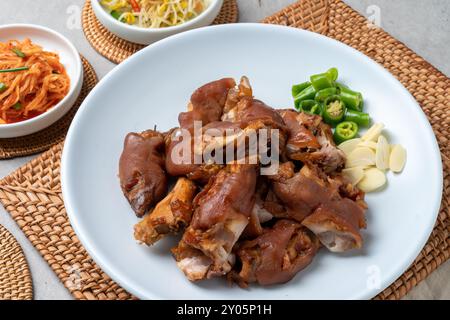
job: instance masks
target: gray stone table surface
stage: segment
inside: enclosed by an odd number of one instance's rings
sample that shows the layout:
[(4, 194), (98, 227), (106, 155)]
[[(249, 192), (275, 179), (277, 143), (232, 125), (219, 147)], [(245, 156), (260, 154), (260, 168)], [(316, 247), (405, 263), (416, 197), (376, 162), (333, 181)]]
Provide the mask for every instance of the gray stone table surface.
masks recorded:
[[(371, 16), (379, 7), (381, 27), (415, 51), (447, 75), (450, 76), (450, 51), (449, 47), (450, 39), (450, 0), (343, 0), (365, 16)], [(80, 15), (84, 0), (2, 0), (2, 9), (0, 15), (0, 24), (15, 23), (33, 23), (47, 26), (63, 34), (73, 41), (78, 50), (91, 62), (100, 78), (109, 72), (115, 65), (99, 55), (90, 46), (85, 38), (81, 29)], [(22, 246), (30, 266), (33, 279), (34, 293), (34, 299), (73, 299), (50, 268), (4, 209), (0, 205), (0, 223), (12, 232)], [(450, 262), (447, 262), (421, 283), (408, 294), (406, 299), (450, 299)], [(238, 0), (239, 8), (239, 22), (256, 22), (296, 1), (293, 0)], [(0, 161), (0, 177), (4, 177), (34, 157), (32, 156)]]

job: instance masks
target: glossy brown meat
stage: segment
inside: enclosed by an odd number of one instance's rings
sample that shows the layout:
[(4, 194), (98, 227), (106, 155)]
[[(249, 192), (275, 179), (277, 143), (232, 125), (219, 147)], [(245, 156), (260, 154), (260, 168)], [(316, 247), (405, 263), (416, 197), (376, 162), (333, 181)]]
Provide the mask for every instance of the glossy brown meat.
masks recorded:
[[(235, 81), (229, 77), (223, 79), (211, 82), (199, 88), (192, 94), (188, 112), (180, 113), (178, 118), (181, 128), (175, 129), (166, 141), (166, 159), (165, 164), (167, 172), (172, 176), (187, 176), (193, 180), (199, 180), (205, 182), (221, 168), (221, 166), (210, 166), (209, 164), (197, 163), (194, 160), (194, 121), (201, 121), (200, 128), (212, 122), (220, 120), (229, 90), (235, 87)], [(188, 133), (190, 134), (189, 140), (183, 142), (190, 145), (189, 155), (184, 155), (179, 152), (172, 152), (178, 147), (181, 151), (180, 147)], [(179, 158), (184, 158), (188, 160), (183, 162)]]
[(194, 150), (195, 154), (204, 156), (204, 161), (207, 163), (213, 161), (213, 160), (220, 163), (227, 163), (226, 154), (226, 149), (229, 145), (233, 151), (237, 142), (244, 135), (244, 131), (240, 128), (239, 124), (227, 121), (216, 121), (210, 123), (202, 128), (201, 135), (197, 135), (197, 140), (194, 144)]
[(345, 198), (339, 201), (333, 201), (320, 205), (313, 213), (303, 220), (302, 224), (315, 233), (323, 245), (333, 252), (342, 252), (353, 249), (362, 247), (363, 240), (359, 229), (367, 227), (363, 215), (364, 209), (356, 205), (352, 200)]
[(210, 182), (206, 188), (195, 198), (196, 209), (192, 220), (191, 227), (198, 230), (208, 230), (211, 226), (226, 221), (229, 215), (235, 213), (244, 215), (245, 217), (249, 217), (254, 205), (254, 199), (256, 180), (257, 176), (256, 172), (257, 170), (256, 166), (232, 164), (228, 166), (217, 174)]
[(239, 247), (236, 253), (241, 265), (240, 270), (235, 270), (230, 273), (231, 278), (245, 288), (250, 282), (256, 282), (262, 285), (270, 285), (288, 282), (300, 271), (307, 267), (313, 259), (320, 246), (319, 242), (315, 236), (297, 222), (283, 219), (276, 222), (272, 228), (265, 229), (263, 234), (254, 240), (248, 241), (244, 241)]
[[(234, 164), (228, 166), (213, 177), (203, 191), (196, 196), (194, 203), (195, 209), (191, 223), (184, 234), (179, 246), (175, 251), (178, 265), (188, 278), (198, 280), (198, 274), (194, 276), (189, 274), (190, 270), (198, 270), (196, 263), (206, 261), (191, 257), (183, 252), (185, 247), (190, 247), (201, 251), (211, 262), (210, 266), (204, 270), (203, 278), (223, 275), (230, 271), (233, 264), (233, 258), (231, 250), (247, 225), (254, 205), (254, 197), (257, 173), (256, 166)], [(180, 261), (179, 257), (184, 257)]]
[(315, 136), (313, 131), (309, 129), (298, 120), (299, 113), (297, 111), (290, 109), (286, 110), (279, 110), (278, 112), (282, 117), (286, 125), (288, 132), (287, 149), (289, 153), (299, 150), (304, 149), (320, 149), (320, 145)]
[(167, 179), (164, 167), (164, 138), (162, 134), (153, 130), (149, 130), (141, 133), (130, 133), (125, 137), (124, 148), (119, 161), (119, 175), (121, 187), (123, 192), (137, 216), (141, 217), (152, 207), (163, 198), (167, 190)]
[(237, 86), (233, 78), (224, 78), (219, 80), (208, 83), (199, 88), (193, 93), (191, 97), (192, 111), (201, 117), (200, 118), (203, 122), (203, 126), (211, 122), (220, 120), (221, 118), (229, 90)]
[(305, 165), (298, 173), (294, 173), (294, 167), (292, 163), (285, 163), (280, 168), (278, 175), (271, 177), (273, 181), (272, 190), (277, 199), (284, 205), (284, 209), (277, 212), (271, 211), (276, 217), (287, 217), (300, 222), (314, 232), (325, 246), (331, 251), (340, 252), (355, 248), (361, 248), (362, 240), (359, 230), (366, 227), (364, 213), (367, 207), (362, 198), (363, 194), (353, 191), (354, 199), (344, 197), (350, 192), (342, 189), (343, 181), (334, 179), (325, 175), (317, 166)]
[(135, 239), (141, 243), (148, 245), (153, 244), (168, 234), (175, 234), (181, 231), (190, 223), (193, 211), (193, 206), (192, 202), (196, 193), (196, 185), (191, 181), (183, 177), (178, 179), (174, 187), (166, 197), (158, 203), (152, 212), (144, 217), (140, 222), (135, 225), (134, 230)]
[(285, 124), (282, 118), (278, 112), (261, 101), (248, 96), (244, 96), (239, 101), (234, 108), (230, 110), (222, 118), (223, 121), (239, 122), (242, 129), (249, 126), (255, 127), (255, 123), (259, 123), (259, 127), (268, 126), (275, 129), (285, 129)]
[(190, 281), (195, 281), (202, 280), (206, 278), (210, 275), (209, 271), (213, 263), (212, 259), (207, 256), (201, 251), (188, 245), (187, 245), (182, 239), (176, 247), (171, 249), (173, 255), (176, 261), (179, 268), (185, 275)]
[(322, 122), (322, 117), (315, 115), (310, 115), (303, 113), (299, 113), (293, 110), (278, 110), (286, 124), (288, 133), (288, 137), (286, 145), (286, 151), (287, 157), (293, 160), (299, 160), (303, 162), (312, 163), (321, 167), (325, 172), (330, 173), (342, 168), (345, 162), (345, 156), (342, 151), (337, 148), (334, 143), (331, 127)]
[[(265, 172), (271, 172), (275, 163), (279, 161), (284, 152), (286, 137), (286, 127), (282, 118), (275, 109), (271, 108), (261, 101), (249, 96), (242, 96), (234, 108), (230, 109), (222, 118), (223, 121), (230, 121), (239, 124), (247, 137), (257, 137), (257, 145), (250, 145), (251, 139), (246, 139), (250, 142), (247, 145), (245, 153), (250, 155), (249, 159), (252, 159), (253, 163), (259, 163)], [(267, 142), (264, 144), (261, 142)]]
[(244, 97), (253, 97), (253, 91), (248, 78), (246, 76), (242, 76), (239, 84), (237, 87), (230, 89), (230, 90), (227, 97), (224, 108), (224, 115), (226, 118), (226, 114), (235, 107), (236, 107), (237, 103)]
[(272, 213), (264, 207), (268, 192), (269, 192), (269, 184), (265, 176), (259, 176), (257, 180), (257, 186), (255, 196), (255, 203), (252, 212), (250, 216), (249, 222), (242, 234), (240, 239), (253, 239), (259, 236), (263, 233), (263, 228), (262, 224), (270, 221), (273, 217)]
[(301, 222), (316, 209), (323, 201), (331, 196), (332, 189), (327, 188), (325, 181), (316, 175), (307, 174), (309, 166), (304, 166), (299, 173), (295, 173), (295, 169), (292, 162), (288, 162), (281, 165), (276, 176), (270, 177), (273, 181), (272, 186), (273, 193), (277, 198), (285, 207), (285, 212), (274, 213), (278, 217), (286, 217)]

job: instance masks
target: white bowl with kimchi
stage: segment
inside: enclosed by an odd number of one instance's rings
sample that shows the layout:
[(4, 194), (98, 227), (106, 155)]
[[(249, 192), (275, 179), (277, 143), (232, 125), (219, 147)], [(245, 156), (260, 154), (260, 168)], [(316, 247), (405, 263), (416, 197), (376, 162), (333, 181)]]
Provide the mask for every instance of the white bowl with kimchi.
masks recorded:
[(147, 45), (172, 35), (189, 30), (210, 25), (218, 15), (223, 4), (223, 0), (91, 0), (92, 7), (95, 14), (99, 21), (111, 32), (121, 38), (135, 43)]
[(42, 26), (27, 24), (12, 24), (0, 26), (0, 138), (10, 138), (28, 135), (44, 129), (51, 125), (67, 113), (74, 104), (80, 93), (82, 85), (83, 71), (80, 56), (72, 43), (62, 35), (52, 30)]

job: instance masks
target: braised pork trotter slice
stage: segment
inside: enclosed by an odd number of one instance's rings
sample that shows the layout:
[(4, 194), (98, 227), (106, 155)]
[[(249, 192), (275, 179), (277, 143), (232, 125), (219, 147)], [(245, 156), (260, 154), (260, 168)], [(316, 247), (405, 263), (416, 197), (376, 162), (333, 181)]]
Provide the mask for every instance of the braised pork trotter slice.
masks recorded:
[[(212, 178), (202, 192), (197, 195), (194, 202), (195, 208), (191, 223), (185, 232), (179, 246), (173, 250), (178, 266), (190, 280), (197, 280), (227, 274), (233, 265), (233, 256), (231, 252), (234, 245), (247, 225), (254, 206), (254, 198), (257, 174), (256, 165), (229, 165)], [(205, 268), (204, 261), (210, 261), (209, 267)], [(198, 270), (204, 270), (200, 277)], [(196, 270), (195, 275), (191, 274), (191, 270)]]
[(140, 222), (135, 225), (134, 230), (135, 239), (144, 244), (151, 245), (165, 236), (169, 234), (175, 234), (183, 230), (190, 222), (192, 217), (193, 207), (192, 202), (194, 198), (196, 190), (195, 184), (191, 181), (185, 178), (179, 178), (174, 187), (166, 197), (158, 203), (152, 212), (146, 216)]
[[(277, 175), (273, 176), (272, 190), (278, 201), (284, 205), (284, 210), (274, 210), (270, 212), (276, 217), (293, 219), (301, 223), (317, 235), (323, 245), (333, 252), (340, 252), (355, 248), (361, 248), (362, 240), (360, 229), (366, 227), (365, 216), (366, 205), (360, 193), (352, 199), (344, 196), (350, 195), (347, 191), (343, 192), (341, 179), (329, 177), (322, 172), (318, 167), (311, 165), (304, 165), (299, 172), (294, 172), (294, 167), (292, 163), (284, 163), (280, 167)], [(269, 209), (273, 208), (267, 205)], [(355, 194), (354, 190), (351, 195)]]
[(220, 121), (229, 91), (235, 87), (235, 81), (230, 78), (226, 78), (208, 83), (197, 89), (192, 95), (187, 112), (180, 113), (178, 119), (180, 127), (173, 130), (166, 140), (166, 170), (172, 176), (188, 176), (189, 179), (203, 182), (207, 182), (211, 176), (217, 173), (221, 168), (221, 166), (200, 163), (196, 163), (194, 156), (194, 122), (199, 121), (200, 128), (207, 125), (212, 122)]
[(283, 219), (276, 222), (273, 227), (264, 229), (264, 233), (256, 239), (249, 241), (244, 241), (239, 247), (236, 254), (237, 258), (240, 262), (240, 270), (233, 270), (229, 276), (241, 286), (246, 287), (249, 283), (256, 282), (262, 285), (270, 285), (288, 282), (300, 271), (305, 268), (310, 264), (319, 248), (320, 244), (315, 235), (300, 224), (300, 223), (290, 220)]
[(167, 191), (167, 178), (164, 166), (164, 135), (154, 130), (149, 130), (141, 133), (130, 133), (125, 137), (124, 146), (119, 163), (119, 175), (121, 188), (125, 196), (138, 217), (142, 216), (159, 201), (164, 197)]
[(343, 152), (337, 148), (333, 140), (331, 127), (324, 123), (321, 117), (316, 115), (311, 115), (297, 112), (293, 110), (278, 110), (287, 126), (289, 135), (286, 146), (286, 153), (289, 159), (316, 164), (326, 172), (329, 173), (334, 171), (343, 167), (345, 162), (345, 156)]

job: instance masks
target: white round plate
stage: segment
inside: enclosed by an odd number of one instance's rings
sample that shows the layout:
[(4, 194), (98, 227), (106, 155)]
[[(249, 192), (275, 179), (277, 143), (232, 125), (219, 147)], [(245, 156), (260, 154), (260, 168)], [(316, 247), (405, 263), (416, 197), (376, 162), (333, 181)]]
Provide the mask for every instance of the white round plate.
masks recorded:
[[(416, 258), (429, 236), (437, 216), (441, 198), (442, 184), (442, 170), (439, 149), (431, 128), (423, 112), (407, 90), (384, 69), (364, 55), (343, 44), (320, 35), (287, 27), (258, 24), (236, 24), (210, 27), (179, 34), (156, 43), (139, 52), (118, 66), (99, 83), (84, 102), (71, 125), (64, 149), (62, 163), (62, 182), (65, 204), (72, 224), (83, 245), (104, 271), (128, 291), (140, 298), (155, 299), (367, 299), (376, 295), (399, 277)], [(251, 286), (247, 291), (236, 286), (229, 287), (223, 278), (194, 283), (189, 282), (177, 267), (169, 251), (177, 239), (165, 239), (151, 248), (136, 244), (133, 235), (133, 225), (138, 221), (121, 192), (117, 176), (119, 159), (125, 135), (131, 131), (140, 131), (157, 126), (161, 131), (177, 126), (177, 114), (185, 110), (191, 93), (200, 85), (222, 77), (247, 75), (252, 83), (256, 97), (277, 108), (286, 108), (293, 105), (290, 93), (292, 84), (303, 82), (312, 74), (325, 71), (330, 67), (338, 67), (341, 81), (364, 94), (366, 109), (376, 121), (385, 123), (391, 143), (400, 143), (407, 149), (408, 159), (403, 174), (388, 174), (388, 186), (382, 191), (368, 195), (367, 230), (363, 231), (364, 245), (363, 250), (342, 254), (334, 254), (322, 249), (311, 265), (288, 283), (269, 287)]]

